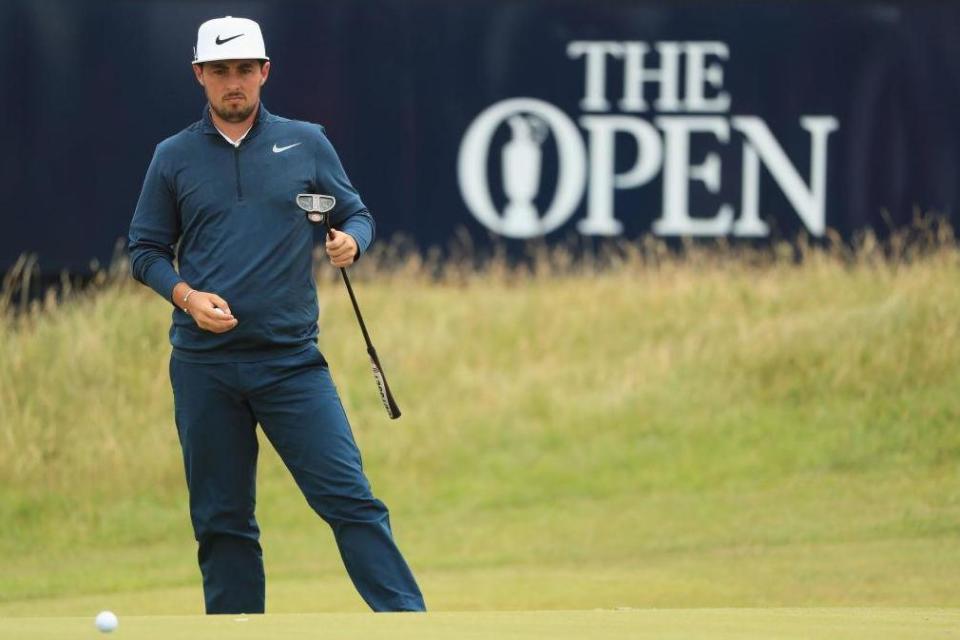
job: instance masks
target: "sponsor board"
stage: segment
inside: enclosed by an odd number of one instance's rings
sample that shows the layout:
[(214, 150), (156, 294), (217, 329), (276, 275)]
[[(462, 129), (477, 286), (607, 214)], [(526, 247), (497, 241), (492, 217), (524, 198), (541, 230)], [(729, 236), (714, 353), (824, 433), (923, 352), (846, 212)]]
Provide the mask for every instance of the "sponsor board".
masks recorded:
[[(476, 247), (493, 240), (513, 246), (529, 239), (683, 237), (744, 238), (754, 242), (837, 231), (847, 239), (868, 226), (879, 231), (908, 224), (918, 210), (956, 217), (960, 195), (960, 55), (960, 3), (896, 1), (759, 3), (755, 0), (607, 2), (595, 0), (487, 0), (481, 3), (422, 0), (331, 1), (290, 0), (283, 3), (250, 3), (244, 13), (260, 22), (273, 69), (263, 95), (271, 113), (323, 124), (349, 176), (376, 220), (378, 242), (403, 234), (421, 248), (448, 247), (465, 229)], [(0, 187), (5, 195), (5, 225), (0, 237), (0, 270), (8, 269), (22, 252), (34, 253), (47, 274), (87, 271), (92, 259), (108, 265), (118, 240), (123, 240), (155, 145), (198, 119), (204, 100), (189, 66), (198, 24), (212, 16), (207, 3), (44, 0), (8, 0), (0, 4), (0, 39), (9, 55), (0, 57), (0, 72), (6, 80), (0, 127)], [(49, 205), (52, 190), (69, 196), (68, 205)], [(294, 153), (276, 140), (278, 159)]]
[[(568, 114), (547, 101), (520, 97), (501, 100), (480, 113), (465, 132), (458, 154), (458, 183), (465, 205), (477, 220), (493, 232), (509, 238), (523, 239), (546, 235), (568, 222), (585, 200), (585, 214), (576, 224), (577, 232), (589, 236), (620, 236), (625, 228), (619, 217), (638, 213), (615, 209), (615, 191), (648, 188), (655, 177), (661, 177), (661, 204), (651, 230), (661, 236), (717, 236), (766, 237), (771, 231), (760, 212), (781, 216), (763, 209), (760, 174), (766, 169), (810, 234), (822, 236), (827, 224), (827, 174), (830, 135), (841, 126), (834, 115), (797, 114), (796, 125), (809, 135), (809, 165), (804, 172), (794, 165), (761, 115), (732, 115), (733, 97), (723, 88), (724, 66), (731, 58), (730, 46), (722, 42), (657, 42), (573, 41), (566, 47), (569, 58), (582, 62), (580, 114)], [(720, 156), (712, 150), (699, 159), (691, 157), (691, 138), (707, 138), (715, 145), (738, 146), (742, 179), (738, 185), (722, 185)], [(547, 206), (541, 212), (534, 201), (542, 189), (549, 189), (542, 176), (543, 144), (554, 144), (558, 167)], [(695, 182), (721, 202), (715, 211), (691, 211), (689, 193)], [(619, 170), (615, 167), (616, 145), (626, 137), (636, 150), (632, 166)], [(500, 208), (494, 204), (489, 181), (499, 179), (506, 199)], [(511, 137), (498, 149), (493, 148), (494, 133), (507, 126)], [(612, 73), (623, 74), (618, 95), (610, 95), (608, 77)], [(499, 174), (493, 175), (487, 170), (491, 154), (500, 153)], [(733, 190), (738, 190), (738, 209), (723, 199)]]

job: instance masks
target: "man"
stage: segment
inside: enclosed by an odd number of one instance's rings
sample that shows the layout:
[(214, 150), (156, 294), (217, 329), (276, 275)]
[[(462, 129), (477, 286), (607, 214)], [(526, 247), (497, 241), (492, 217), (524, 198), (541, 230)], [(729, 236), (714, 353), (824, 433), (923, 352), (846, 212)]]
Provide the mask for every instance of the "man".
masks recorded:
[(183, 455), (207, 613), (257, 613), (265, 611), (264, 576), (258, 526), (254, 514), (258, 423), (287, 466), (311, 507), (331, 526), (349, 576), (365, 601), (375, 611), (425, 610), (420, 589), (392, 537), (387, 508), (372, 495), (353, 436), (325, 360), (316, 347), (318, 311), (312, 267), (313, 227), (294, 201), (299, 192), (335, 195), (332, 238), (326, 240), (326, 254), (336, 267), (349, 266), (369, 247), (374, 231), (372, 218), (351, 184), (321, 126), (271, 115), (260, 102), (260, 92), (271, 71), (260, 29), (254, 21), (229, 17), (206, 21), (199, 29), (192, 69), (208, 100), (200, 120), (157, 146), (130, 226), (129, 241), (133, 277), (173, 303), (170, 374), (175, 403), (175, 419)]

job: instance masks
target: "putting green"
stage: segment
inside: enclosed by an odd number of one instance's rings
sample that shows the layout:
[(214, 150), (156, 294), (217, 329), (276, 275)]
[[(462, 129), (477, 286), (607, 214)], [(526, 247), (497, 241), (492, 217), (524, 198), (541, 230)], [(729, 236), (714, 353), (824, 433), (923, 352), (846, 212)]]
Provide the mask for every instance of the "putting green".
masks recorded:
[[(252, 616), (121, 616), (119, 629), (108, 637), (133, 640), (246, 639), (281, 638), (288, 640), (303, 638), (383, 640), (448, 640), (452, 638), (495, 638), (499, 640), (517, 640), (530, 638), (569, 639), (678, 640), (682, 639), (739, 640), (819, 638), (833, 640), (911, 640), (960, 638), (960, 610), (928, 609), (680, 609), (401, 614), (299, 614)], [(0, 637), (29, 640), (103, 638), (94, 627), (92, 615), (86, 618), (0, 618)]]

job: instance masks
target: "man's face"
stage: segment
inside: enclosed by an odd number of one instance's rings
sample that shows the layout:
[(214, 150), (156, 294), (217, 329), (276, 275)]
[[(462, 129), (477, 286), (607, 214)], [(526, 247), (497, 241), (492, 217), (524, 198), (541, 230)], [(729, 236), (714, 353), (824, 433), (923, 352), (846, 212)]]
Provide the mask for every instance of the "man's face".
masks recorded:
[(197, 80), (203, 86), (207, 98), (215, 114), (227, 122), (241, 122), (248, 118), (257, 106), (260, 98), (260, 90), (269, 75), (270, 65), (269, 61), (263, 63), (262, 68), (259, 60), (225, 60), (193, 65)]

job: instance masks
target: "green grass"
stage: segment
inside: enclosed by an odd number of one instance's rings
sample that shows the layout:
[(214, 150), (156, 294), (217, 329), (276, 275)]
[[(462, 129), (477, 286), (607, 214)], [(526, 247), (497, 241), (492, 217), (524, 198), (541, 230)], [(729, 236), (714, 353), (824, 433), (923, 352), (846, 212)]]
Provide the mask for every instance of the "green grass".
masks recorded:
[[(803, 264), (755, 253), (695, 251), (673, 259), (651, 244), (625, 248), (619, 261), (607, 269), (568, 266), (561, 253), (540, 258), (528, 274), (495, 264), (479, 274), (451, 269), (438, 281), (413, 259), (396, 266), (369, 260), (355, 274), (358, 295), (404, 416), (389, 422), (376, 394), (352, 311), (338, 281), (321, 280), (321, 347), (330, 362), (376, 492), (391, 508), (395, 531), (433, 610), (503, 610), (641, 607), (959, 607), (960, 562), (960, 256), (950, 242), (930, 249), (887, 261), (869, 243), (854, 255), (808, 250)], [(167, 378), (169, 305), (144, 288), (121, 282), (45, 310), (0, 321), (0, 551), (5, 559), (0, 582), (0, 615), (86, 615), (106, 607), (129, 615), (198, 613), (203, 609)], [(328, 529), (309, 509), (268, 444), (262, 450), (258, 509), (267, 566), (269, 612), (364, 611), (344, 572)]]
[[(737, 610), (668, 610), (564, 611), (509, 613), (331, 614), (244, 616), (204, 616), (122, 617), (116, 635), (133, 640), (149, 640), (230, 638), (236, 640), (271, 638), (297, 639), (323, 637), (332, 640), (359, 638), (393, 640), (447, 640), (451, 638), (475, 638), (580, 640), (587, 637), (614, 640), (693, 640), (701, 638), (732, 640), (828, 638), (832, 640), (922, 640), (960, 637), (960, 613), (955, 611), (894, 609), (844, 610), (741, 609)], [(97, 636), (91, 617), (79, 618), (28, 618), (0, 619), (0, 631), (10, 637), (51, 640)]]

